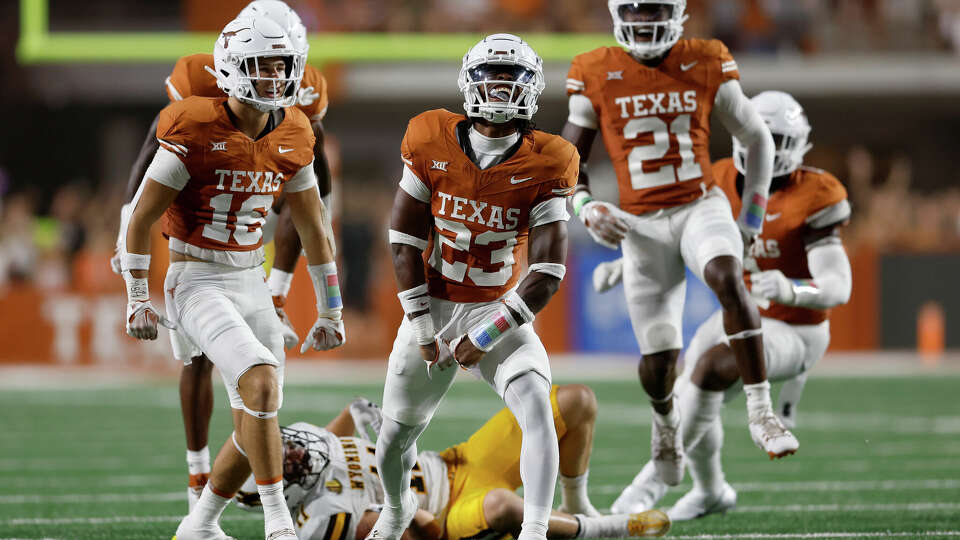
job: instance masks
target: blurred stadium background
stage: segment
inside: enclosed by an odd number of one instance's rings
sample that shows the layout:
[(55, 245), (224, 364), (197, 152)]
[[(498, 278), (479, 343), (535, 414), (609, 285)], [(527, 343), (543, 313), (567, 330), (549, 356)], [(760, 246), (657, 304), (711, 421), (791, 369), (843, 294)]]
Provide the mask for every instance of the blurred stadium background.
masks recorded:
[[(152, 118), (168, 101), (162, 84), (178, 56), (211, 50), (216, 32), (247, 3), (243, 0), (9, 0), (0, 4), (0, 99), (6, 112), (0, 136), (0, 388), (7, 388), (0, 405), (17, 416), (12, 433), (52, 436), (61, 429), (82, 441), (79, 430), (50, 423), (77, 388), (103, 385), (105, 376), (158, 379), (165, 385), (162, 421), (170, 475), (183, 475), (173, 379), (178, 371), (165, 336), (153, 343), (136, 342), (123, 334), (124, 293), (120, 279), (109, 270), (126, 179)], [(813, 372), (886, 375), (960, 373), (960, 339), (960, 127), (960, 0), (689, 0), (685, 36), (721, 38), (735, 53), (747, 94), (775, 88), (793, 93), (806, 109), (813, 127), (806, 163), (832, 171), (846, 184), (855, 213), (843, 237), (853, 266), (854, 286), (850, 304), (833, 310), (831, 351)], [(400, 171), (398, 145), (409, 117), (428, 108), (462, 109), (456, 79), (462, 54), (481, 32), (518, 32), (546, 59), (547, 85), (536, 120), (540, 128), (557, 133), (567, 116), (563, 82), (572, 55), (613, 41), (605, 1), (574, 0), (290, 0), (311, 32), (310, 62), (320, 67), (330, 83), (331, 103), (325, 121), (327, 152), (335, 174), (334, 198), (349, 343), (330, 353), (290, 354), (293, 374), (319, 370), (309, 383), (351, 381), (373, 397), (401, 315), (386, 246), (386, 219)], [(613, 367), (599, 376), (632, 380), (637, 351), (620, 292), (599, 296), (591, 290), (590, 273), (596, 263), (618, 255), (591, 242), (580, 224), (573, 224), (566, 284), (536, 324), (563, 377), (573, 381), (602, 359)], [(926, 476), (958, 478), (956, 441), (959, 405), (932, 379), (895, 395), (887, 412), (911, 418), (945, 414), (946, 424), (929, 421), (941, 466)], [(302, 335), (313, 321), (314, 297), (301, 261), (287, 310)], [(853, 391), (845, 403), (866, 413), (876, 410), (855, 393), (896, 392), (897, 384), (836, 385), (812, 391), (823, 400)], [(686, 337), (716, 306), (704, 286), (689, 285), (685, 327)], [(0, 475), (21, 468), (33, 446), (0, 440)], [(931, 523), (957, 527), (957, 481), (950, 480), (929, 494), (952, 493), (950, 507), (931, 510)], [(154, 254), (153, 290), (159, 290), (165, 268), (165, 245), (161, 241)], [(729, 137), (715, 125), (712, 152), (715, 159), (729, 155)], [(599, 147), (591, 164), (595, 177), (613, 176)], [(873, 416), (870, 425), (893, 439), (912, 436), (914, 429), (886, 431)], [(32, 493), (30, 479), (8, 484), (7, 493)], [(849, 478), (883, 479), (885, 471), (851, 471)], [(58, 388), (52, 393), (14, 392), (21, 386)], [(10, 518), (0, 524), (21, 535), (30, 532)], [(834, 425), (859, 425), (866, 417), (851, 416)], [(79, 452), (112, 453), (90, 442)], [(621, 467), (619, 484), (629, 481), (631, 467)], [(135, 397), (123, 393), (118, 404), (131, 407)], [(600, 499), (607, 505), (616, 493), (611, 486)], [(82, 409), (108, 417), (116, 409)], [(805, 479), (801, 462), (790, 470)], [(915, 451), (904, 446), (887, 457)], [(179, 476), (166, 487), (180, 491)], [(594, 191), (610, 201), (616, 193)], [(752, 448), (741, 459), (758, 458)]]

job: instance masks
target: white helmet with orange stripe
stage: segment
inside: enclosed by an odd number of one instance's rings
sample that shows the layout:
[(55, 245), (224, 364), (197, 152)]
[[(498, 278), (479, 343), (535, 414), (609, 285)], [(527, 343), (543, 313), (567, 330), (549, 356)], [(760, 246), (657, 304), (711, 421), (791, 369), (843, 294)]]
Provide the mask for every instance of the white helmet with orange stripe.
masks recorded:
[[(753, 97), (751, 102), (769, 128), (774, 139), (775, 153), (772, 176), (776, 177), (790, 174), (802, 165), (804, 155), (812, 148), (812, 144), (808, 142), (811, 126), (802, 107), (790, 94), (780, 91), (765, 91)], [(742, 175), (745, 171), (746, 149), (734, 136), (733, 141), (733, 158), (735, 167)]]
[(675, 45), (682, 35), (684, 23), (688, 18), (685, 12), (686, 0), (608, 0), (608, 6), (614, 25), (613, 33), (618, 43), (635, 56), (644, 59), (652, 59), (662, 55)]
[(294, 105), (303, 75), (306, 54), (294, 47), (282, 27), (266, 16), (236, 18), (226, 25), (216, 41), (214, 52), (214, 71), (207, 67), (208, 71), (216, 77), (218, 85), (226, 94), (265, 112)]

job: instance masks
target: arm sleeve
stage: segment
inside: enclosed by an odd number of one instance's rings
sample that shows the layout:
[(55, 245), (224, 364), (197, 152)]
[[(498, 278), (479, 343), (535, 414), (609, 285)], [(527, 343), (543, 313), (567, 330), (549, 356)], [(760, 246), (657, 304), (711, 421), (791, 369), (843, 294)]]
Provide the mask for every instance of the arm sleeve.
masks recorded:
[(721, 84), (716, 95), (713, 111), (726, 129), (747, 148), (746, 171), (742, 200), (743, 204), (738, 220), (741, 229), (751, 234), (757, 234), (761, 231), (772, 174), (774, 151), (774, 145), (770, 131), (750, 101), (744, 94), (737, 80), (732, 79)]
[(410, 168), (405, 162), (402, 176), (399, 184), (401, 189), (419, 201), (425, 203), (429, 204), (431, 197), (431, 191)]
[[(179, 191), (185, 187), (190, 177), (186, 167), (178, 156), (161, 145), (154, 157), (146, 172), (145, 177), (150, 178), (166, 186)], [(142, 189), (138, 191), (138, 196)]]
[(818, 309), (827, 309), (846, 303), (849, 299), (852, 287), (852, 274), (849, 261), (842, 244), (836, 243), (817, 245), (807, 252), (807, 259), (812, 278), (812, 283), (799, 283), (795, 285), (795, 305), (803, 307)]
[(284, 184), (283, 191), (287, 193), (294, 193), (317, 187), (317, 178), (313, 168), (313, 161), (299, 170)]
[(596, 130), (598, 127), (598, 121), (597, 114), (590, 99), (582, 94), (576, 93), (570, 95), (569, 100), (569, 114), (567, 120), (568, 122), (581, 127)]

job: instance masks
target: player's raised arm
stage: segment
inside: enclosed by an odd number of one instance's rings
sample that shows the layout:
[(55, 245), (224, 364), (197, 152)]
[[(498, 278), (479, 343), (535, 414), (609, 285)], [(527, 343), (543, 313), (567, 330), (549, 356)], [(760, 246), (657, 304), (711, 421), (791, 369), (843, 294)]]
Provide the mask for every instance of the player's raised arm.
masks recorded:
[(745, 177), (742, 199), (743, 203), (737, 222), (745, 241), (745, 249), (749, 246), (748, 240), (761, 232), (772, 176), (775, 146), (768, 127), (745, 94), (736, 79), (731, 79), (720, 85), (716, 95), (713, 111), (724, 126), (747, 150)]
[(286, 184), (285, 190), (292, 219), (307, 255), (309, 273), (314, 284), (318, 310), (318, 319), (311, 329), (301, 348), (302, 353), (312, 346), (316, 350), (329, 350), (345, 343), (345, 333), (342, 318), (342, 300), (336, 266), (323, 223), (326, 210), (316, 187), (316, 178), (311, 164), (306, 166)]

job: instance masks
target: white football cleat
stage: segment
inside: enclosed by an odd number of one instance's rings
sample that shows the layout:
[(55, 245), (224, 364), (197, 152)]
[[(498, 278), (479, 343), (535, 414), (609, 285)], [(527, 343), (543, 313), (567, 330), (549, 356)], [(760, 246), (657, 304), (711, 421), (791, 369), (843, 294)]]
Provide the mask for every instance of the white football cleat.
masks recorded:
[(780, 419), (775, 415), (771, 407), (749, 416), (749, 429), (751, 437), (755, 444), (767, 453), (771, 460), (775, 458), (781, 458), (795, 453), (799, 447), (799, 443), (795, 436), (788, 430), (784, 426)]
[(695, 488), (688, 492), (675, 503), (673, 507), (666, 511), (672, 521), (686, 521), (699, 518), (716, 513), (725, 513), (736, 506), (737, 498), (737, 493), (728, 483), (724, 484), (719, 494), (711, 494)]
[(651, 442), (651, 459), (661, 480), (668, 486), (678, 485), (682, 481), (684, 474), (684, 454), (682, 438), (679, 422), (674, 426), (668, 426), (660, 423), (657, 418), (657, 414), (653, 415)]
[(270, 533), (265, 535), (265, 540), (298, 540), (296, 533), (293, 529), (288, 527), (285, 527), (280, 529), (275, 530)]
[(365, 540), (399, 540), (402, 534), (410, 524), (418, 508), (418, 503), (416, 495), (411, 490), (407, 490), (404, 495), (400, 515), (396, 515), (395, 511), (388, 506), (384, 505), (376, 522)]
[(630, 485), (625, 488), (611, 506), (610, 513), (615, 514), (631, 514), (643, 512), (652, 509), (668, 490), (668, 486), (660, 480), (653, 462), (649, 461), (636, 476)]
[(235, 538), (225, 534), (217, 523), (210, 526), (198, 527), (187, 521), (190, 516), (186, 516), (180, 523), (172, 540), (236, 540)]

